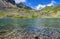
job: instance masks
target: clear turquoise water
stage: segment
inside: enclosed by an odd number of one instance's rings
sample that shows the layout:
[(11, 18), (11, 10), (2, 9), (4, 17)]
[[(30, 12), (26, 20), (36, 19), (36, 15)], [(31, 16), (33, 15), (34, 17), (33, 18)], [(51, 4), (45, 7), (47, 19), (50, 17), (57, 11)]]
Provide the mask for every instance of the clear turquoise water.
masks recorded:
[(34, 19), (36, 18), (28, 19), (24, 19), (18, 18), (14, 19), (10, 18), (3, 18), (5, 19), (0, 19), (0, 31), (4, 30), (8, 30), (11, 29), (9, 30), (16, 29), (28, 29), (30, 26), (32, 30), (34, 28), (40, 29), (41, 28), (47, 28), (45, 27), (49, 28), (53, 28), (60, 29), (60, 19), (58, 18), (46, 18)]

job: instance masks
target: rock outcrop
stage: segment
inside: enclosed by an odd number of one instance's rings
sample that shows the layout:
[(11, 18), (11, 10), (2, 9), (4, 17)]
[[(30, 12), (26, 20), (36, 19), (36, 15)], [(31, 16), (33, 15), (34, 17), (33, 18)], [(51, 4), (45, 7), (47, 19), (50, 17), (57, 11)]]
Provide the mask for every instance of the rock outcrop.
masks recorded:
[(12, 7), (16, 7), (16, 5), (12, 3), (15, 1), (4, 0), (0, 0), (0, 10), (1, 8)]

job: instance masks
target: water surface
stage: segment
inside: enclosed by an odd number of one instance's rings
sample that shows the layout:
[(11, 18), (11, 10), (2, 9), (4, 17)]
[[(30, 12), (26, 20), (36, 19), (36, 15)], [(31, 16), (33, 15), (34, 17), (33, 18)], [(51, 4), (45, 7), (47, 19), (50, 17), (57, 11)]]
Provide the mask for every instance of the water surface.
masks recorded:
[(50, 28), (55, 29), (53, 28), (60, 29), (60, 19), (56, 18), (58, 19), (54, 18), (46, 18), (34, 19), (36, 18), (28, 19), (24, 19), (18, 18), (14, 19), (10, 18), (3, 18), (5, 19), (0, 19), (0, 31), (3, 30), (7, 30), (12, 29), (10, 30), (15, 29), (27, 29), (32, 28), (30, 29), (38, 28), (36, 29), (46, 28)]

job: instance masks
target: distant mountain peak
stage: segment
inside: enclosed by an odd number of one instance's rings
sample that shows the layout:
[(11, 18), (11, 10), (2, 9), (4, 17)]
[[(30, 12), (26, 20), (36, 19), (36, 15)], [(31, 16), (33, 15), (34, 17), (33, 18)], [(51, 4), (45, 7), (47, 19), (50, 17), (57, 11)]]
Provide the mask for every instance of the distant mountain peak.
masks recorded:
[(32, 9), (32, 8), (28, 6), (21, 2), (18, 4), (17, 3), (17, 7), (28, 9)]
[(16, 4), (14, 0), (0, 0), (0, 9), (5, 8), (12, 7), (16, 7), (28, 9), (33, 9), (31, 8), (28, 6), (27, 6), (21, 2), (22, 3)]

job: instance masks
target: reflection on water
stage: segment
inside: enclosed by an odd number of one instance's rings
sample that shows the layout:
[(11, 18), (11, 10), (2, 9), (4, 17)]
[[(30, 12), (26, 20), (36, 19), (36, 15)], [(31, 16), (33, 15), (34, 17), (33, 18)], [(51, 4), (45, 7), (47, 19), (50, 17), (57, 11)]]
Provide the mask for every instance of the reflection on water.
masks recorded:
[(51, 19), (48, 18), (44, 19), (46, 18), (36, 19), (32, 18), (34, 19), (16, 19), (6, 18), (4, 19), (0, 19), (0, 30), (2, 28), (3, 30), (3, 27), (11, 27), (12, 28), (13, 27), (19, 29), (25, 29), (29, 27), (35, 28), (39, 28), (37, 29), (42, 28), (48, 27), (51, 28), (55, 28), (59, 29), (60, 27), (60, 19), (55, 19), (51, 18)]
[[(15, 37), (16, 35), (16, 39), (19, 39), (21, 37), (18, 36), (22, 35), (23, 37), (22, 38), (25, 39), (25, 37), (26, 36), (27, 36), (28, 34), (28, 38), (26, 38), (26, 39), (30, 39), (29, 38), (30, 35), (31, 37), (31, 39), (32, 39), (32, 37), (36, 36), (35, 39), (40, 38), (40, 35), (45, 36), (47, 36), (51, 38), (58, 37), (60, 36), (60, 19), (57, 19), (53, 18), (55, 19), (51, 18), (46, 18), (34, 19), (36, 18), (30, 19), (24, 19), (16, 18), (18, 19), (7, 18), (3, 18), (5, 19), (0, 19), (0, 35), (4, 35), (3, 33), (7, 33), (15, 29), (18, 31), (12, 31), (14, 32), (9, 35), (7, 35), (7, 36), (6, 38), (9, 39), (7, 38), (8, 36), (13, 36), (14, 36), (14, 39), (15, 39)], [(24, 30), (22, 31), (19, 30)], [(49, 39), (48, 37), (47, 39)], [(1, 31), (2, 31), (2, 32), (1, 33)], [(6, 31), (7, 32), (5, 32), (5, 31)], [(37, 33), (36, 34), (36, 32), (37, 32)], [(1, 37), (2, 36), (0, 36), (0, 37)], [(51, 36), (53, 37), (50, 37)], [(12, 38), (13, 37), (11, 37), (11, 38)], [(44, 37), (43, 36), (43, 38), (44, 38)]]

